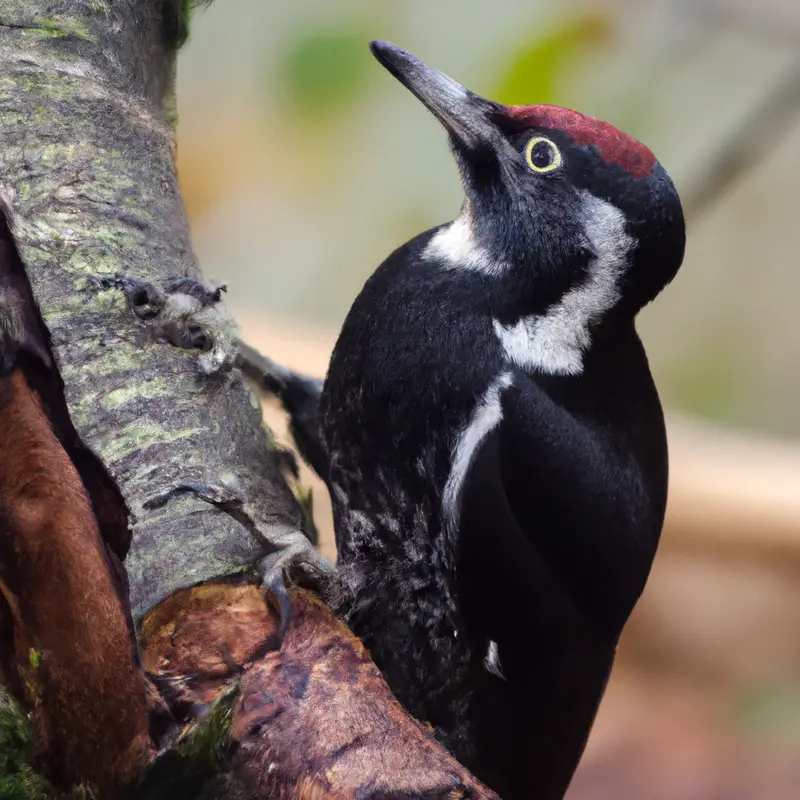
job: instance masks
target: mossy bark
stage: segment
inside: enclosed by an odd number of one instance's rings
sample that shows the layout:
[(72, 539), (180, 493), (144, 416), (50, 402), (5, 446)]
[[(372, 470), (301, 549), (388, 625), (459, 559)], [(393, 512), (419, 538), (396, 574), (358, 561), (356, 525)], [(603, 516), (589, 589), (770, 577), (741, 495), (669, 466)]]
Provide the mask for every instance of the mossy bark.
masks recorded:
[[(71, 413), (82, 439), (104, 459), (132, 510), (133, 545), (126, 561), (135, 620), (177, 589), (246, 569), (277, 548), (306, 545), (300, 511), (281, 474), (280, 460), (261, 424), (260, 406), (233, 365), (235, 326), (221, 303), (201, 309), (198, 319), (214, 344), (208, 352), (181, 349), (158, 339), (158, 327), (135, 316), (113, 276), (134, 276), (157, 286), (180, 276), (199, 277), (174, 167), (174, 68), (187, 2), (175, 0), (0, 0), (0, 177), (16, 215), (16, 237), (38, 301), (51, 334)], [(197, 484), (212, 490), (198, 493), (180, 488)]]

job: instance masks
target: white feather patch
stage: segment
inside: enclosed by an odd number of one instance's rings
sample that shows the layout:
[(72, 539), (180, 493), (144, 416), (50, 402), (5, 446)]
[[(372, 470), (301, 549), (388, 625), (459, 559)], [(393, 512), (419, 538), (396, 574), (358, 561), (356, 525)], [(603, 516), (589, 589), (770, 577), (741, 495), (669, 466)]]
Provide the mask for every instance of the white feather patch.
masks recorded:
[(497, 643), (494, 641), (490, 641), (488, 646), (487, 653), (483, 662), (487, 671), (499, 678), (505, 680), (500, 663)]
[(512, 384), (512, 372), (503, 372), (492, 382), (475, 408), (468, 423), (459, 435), (453, 449), (451, 469), (444, 489), (442, 502), (443, 516), (452, 531), (457, 527), (461, 492), (465, 478), (478, 448), (488, 434), (502, 419), (501, 395), (503, 390)]
[(448, 268), (473, 270), (489, 275), (500, 275), (504, 269), (504, 263), (492, 258), (488, 251), (476, 242), (473, 230), (473, 224), (469, 208), (465, 208), (456, 220), (444, 227), (433, 236), (423, 252), (423, 258), (442, 260)]
[(550, 374), (575, 375), (582, 373), (584, 354), (591, 344), (590, 328), (620, 300), (619, 282), (629, 263), (628, 258), (635, 242), (626, 232), (624, 215), (617, 207), (586, 192), (583, 196), (584, 230), (596, 254), (589, 267), (587, 279), (580, 285), (566, 292), (561, 299), (544, 313), (523, 318), (511, 325), (503, 325), (495, 319), (494, 329), (501, 342), (508, 360), (526, 371), (539, 371)]

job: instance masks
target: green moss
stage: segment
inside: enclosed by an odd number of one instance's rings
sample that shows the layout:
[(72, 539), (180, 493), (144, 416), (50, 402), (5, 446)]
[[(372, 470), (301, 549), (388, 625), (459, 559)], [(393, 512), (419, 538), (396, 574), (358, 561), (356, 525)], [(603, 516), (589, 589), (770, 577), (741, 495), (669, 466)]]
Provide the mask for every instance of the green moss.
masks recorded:
[(238, 694), (238, 686), (223, 693), (205, 717), (180, 741), (175, 749), (178, 754), (194, 763), (219, 768), (226, 762), (229, 747), (233, 705)]
[(184, 45), (189, 38), (192, 9), (209, 4), (213, 0), (169, 0), (165, 5), (164, 16), (164, 23), (168, 38), (174, 45), (177, 50)]
[(205, 433), (202, 428), (192, 428), (176, 431), (170, 430), (155, 422), (138, 420), (118, 430), (113, 440), (108, 441), (102, 448), (101, 454), (106, 461), (112, 464), (153, 444), (169, 444), (185, 438)]
[[(87, 314), (96, 315), (112, 313), (116, 313), (120, 314), (125, 312), (127, 306), (124, 298), (118, 291), (111, 289), (107, 290), (101, 290), (87, 296), (75, 295), (76, 306), (75, 311)], [(74, 264), (74, 259), (70, 259), (70, 265)]]
[(16, 702), (0, 686), (0, 797), (4, 800), (45, 800), (48, 795), (48, 786), (46, 781), (32, 769), (28, 762), (28, 755), (30, 744), (30, 727), (26, 716)]
[(63, 38), (69, 36), (69, 33), (61, 29), (41, 27), (30, 27), (22, 30), (21, 32), (23, 36), (36, 36), (50, 38)]
[[(56, 791), (45, 778), (33, 769), (28, 760), (31, 743), (31, 733), (28, 718), (13, 698), (12, 699), (0, 685), (0, 799), (5, 800), (96, 800), (96, 795), (90, 786), (82, 785), (74, 786), (66, 795)], [(31, 649), (31, 665), (38, 666), (33, 664), (35, 651)]]
[(190, 31), (191, 12), (193, 3), (192, 0), (173, 0), (174, 4), (174, 14), (175, 18), (174, 25), (174, 39), (176, 48), (182, 47), (188, 39)]
[(118, 374), (133, 371), (140, 371), (142, 367), (142, 360), (139, 348), (133, 347), (122, 342), (118, 342), (111, 348), (107, 348), (102, 359), (92, 365), (92, 374), (99, 375)]
[[(114, 174), (110, 181), (94, 181), (81, 188), (81, 195), (94, 202), (104, 204), (115, 204), (122, 199), (129, 210), (142, 210), (135, 184), (129, 174), (121, 172)], [(124, 196), (120, 199), (120, 190), (129, 190)]]
[(59, 100), (67, 98), (72, 94), (72, 81), (70, 77), (60, 76), (55, 73), (25, 72), (19, 72), (14, 75), (12, 83), (16, 90), (22, 89), (26, 94), (45, 99), (54, 99)]
[(143, 776), (135, 791), (136, 800), (146, 800), (176, 796), (193, 797), (202, 795), (204, 789), (226, 768), (230, 747), (230, 733), (233, 707), (238, 695), (238, 686), (233, 686), (221, 695), (203, 719), (187, 730), (173, 747), (154, 761)]
[[(178, 391), (183, 398), (203, 391), (203, 386), (191, 374), (141, 378), (142, 373), (148, 366), (143, 362), (141, 353), (127, 343), (115, 343), (112, 347), (105, 348), (103, 357), (92, 361), (91, 365), (78, 368), (65, 364), (60, 371), (64, 380), (74, 382), (80, 380), (92, 385), (92, 378), (111, 374), (122, 376), (126, 373), (134, 373), (129, 381), (120, 381), (121, 385), (106, 394), (90, 391), (74, 402), (71, 411), (76, 422), (81, 425), (88, 421), (94, 410), (98, 407), (106, 411), (115, 411), (139, 400), (150, 400), (158, 398), (174, 398)], [(194, 428), (179, 432), (171, 432), (157, 424), (138, 422), (120, 431), (120, 436), (131, 436), (131, 442), (125, 443), (121, 437), (109, 452), (109, 457), (122, 458), (129, 449), (142, 445), (144, 437), (156, 433), (158, 442), (173, 441), (193, 435), (200, 429)], [(97, 346), (97, 340), (87, 336), (81, 344), (93, 353)]]
[(43, 16), (35, 18), (36, 25), (23, 27), (20, 32), (25, 36), (34, 36), (50, 38), (75, 38), (86, 41), (94, 41), (95, 39), (85, 24), (77, 20), (66, 18), (59, 18)]
[[(104, 246), (109, 250), (109, 258), (114, 251), (124, 252), (134, 248), (140, 248), (144, 240), (144, 234), (140, 231), (117, 225), (99, 226), (91, 233), (93, 242)], [(107, 269), (115, 272), (118, 262), (106, 259)], [(88, 264), (86, 264), (87, 272), (91, 272)]]
[(101, 407), (110, 411), (121, 407), (142, 398), (149, 399), (164, 396), (170, 396), (174, 391), (174, 382), (169, 382), (162, 377), (146, 381), (136, 382), (131, 385), (122, 387), (107, 394), (100, 402)]
[[(70, 411), (74, 423), (78, 426), (88, 425), (91, 417), (91, 413), (97, 397), (96, 392), (81, 398)], [(62, 369), (62, 377), (65, 381), (75, 379)], [(79, 370), (73, 370), (72, 376), (79, 374)]]
[(42, 149), (40, 157), (42, 165), (50, 167), (57, 167), (75, 161), (79, 147), (73, 143), (66, 143), (64, 144), (55, 144), (47, 145)]
[(0, 125), (5, 126), (25, 123), (29, 120), (27, 114), (11, 110), (6, 110), (4, 109), (0, 111)]
[[(127, 309), (125, 300), (121, 293), (114, 289), (73, 293), (60, 303), (57, 311), (50, 309), (45, 302), (43, 306), (48, 314), (48, 320), (51, 328), (63, 320), (73, 324), (76, 317), (86, 316), (96, 318), (102, 315), (112, 314), (117, 315), (126, 313)], [(72, 264), (71, 258), (68, 263)]]

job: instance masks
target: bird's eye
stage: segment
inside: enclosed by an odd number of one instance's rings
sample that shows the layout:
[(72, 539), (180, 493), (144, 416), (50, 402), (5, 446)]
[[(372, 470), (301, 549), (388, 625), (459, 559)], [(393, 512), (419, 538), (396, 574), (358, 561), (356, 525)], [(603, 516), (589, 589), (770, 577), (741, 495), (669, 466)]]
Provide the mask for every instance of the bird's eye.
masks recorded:
[(545, 173), (550, 172), (558, 168), (562, 162), (562, 157), (560, 151), (553, 141), (545, 137), (538, 136), (531, 139), (526, 146), (525, 155), (528, 166), (535, 172), (540, 173)]

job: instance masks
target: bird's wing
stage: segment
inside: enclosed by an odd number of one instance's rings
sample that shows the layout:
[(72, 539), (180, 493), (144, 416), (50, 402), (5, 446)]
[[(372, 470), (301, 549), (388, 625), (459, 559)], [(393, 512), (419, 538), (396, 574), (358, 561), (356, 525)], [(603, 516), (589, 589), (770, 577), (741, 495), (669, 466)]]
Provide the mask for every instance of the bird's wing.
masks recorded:
[[(529, 775), (549, 775), (554, 783), (546, 796), (561, 796), (579, 758), (611, 668), (617, 638), (597, 624), (595, 610), (606, 591), (583, 590), (607, 569), (595, 554), (617, 557), (615, 539), (607, 535), (616, 523), (618, 505), (606, 483), (616, 457), (607, 439), (554, 402), (534, 383), (521, 378), (503, 392), (497, 421), (476, 450), (463, 483), (456, 540), (459, 554), (457, 570), (458, 591), (466, 630), (479, 669), (473, 672), (485, 746), (512, 752), (514, 762), (526, 763)], [(610, 546), (597, 543), (607, 537)]]
[(467, 615), (479, 634), (500, 642), (519, 636), (519, 621), (523, 616), (531, 629), (553, 625), (553, 619), (579, 613), (551, 557), (553, 548), (575, 547), (575, 558), (580, 558), (580, 543), (565, 535), (570, 515), (603, 513), (605, 471), (611, 460), (607, 444), (593, 431), (552, 400), (532, 382), (512, 385), (503, 392), (500, 418), (476, 451), (464, 479), (458, 507), (458, 580)]

